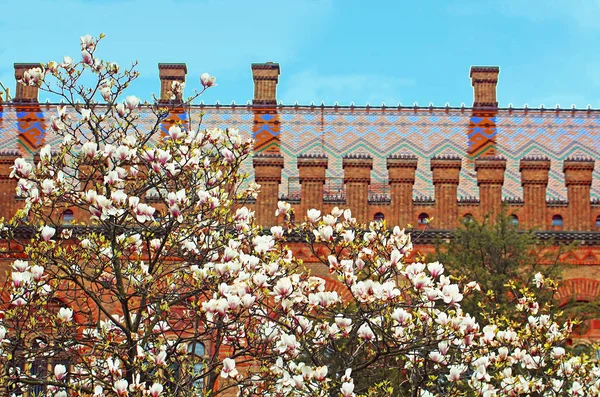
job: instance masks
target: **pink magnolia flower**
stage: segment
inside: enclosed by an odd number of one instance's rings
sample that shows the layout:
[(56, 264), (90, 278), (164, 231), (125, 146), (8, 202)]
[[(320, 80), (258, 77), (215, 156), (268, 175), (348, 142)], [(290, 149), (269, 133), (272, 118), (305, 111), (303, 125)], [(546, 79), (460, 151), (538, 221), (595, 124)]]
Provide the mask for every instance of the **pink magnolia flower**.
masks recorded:
[(55, 230), (53, 227), (46, 225), (41, 230), (41, 237), (45, 242), (49, 242), (54, 235), (55, 234)]
[(16, 160), (15, 158), (14, 166), (11, 167), (12, 171), (10, 175), (11, 178), (15, 176), (15, 175), (22, 178), (28, 178), (31, 173), (33, 167), (31, 163), (27, 162), (25, 159), (21, 158), (17, 158)]
[(313, 376), (315, 380), (321, 382), (326, 380), (327, 375), (328, 371), (328, 367), (326, 366), (321, 366), (314, 369)]
[(94, 142), (89, 141), (85, 143), (82, 146), (81, 150), (85, 157), (91, 158), (95, 157), (98, 151), (98, 145)]
[(203, 87), (207, 88), (215, 85), (216, 79), (216, 77), (212, 76), (211, 77), (208, 73), (204, 73), (200, 76), (200, 80)]
[(57, 364), (54, 368), (54, 374), (57, 380), (59, 381), (63, 380), (66, 376), (67, 375), (67, 371), (66, 366), (61, 364)]
[(112, 94), (110, 86), (106, 85), (100, 88), (100, 92), (103, 98), (106, 102), (109, 102)]
[(314, 223), (315, 222), (320, 218), (321, 213), (319, 210), (315, 209), (309, 209), (307, 212), (307, 216), (309, 221)]
[(31, 274), (34, 280), (36, 281), (40, 281), (43, 276), (45, 270), (43, 266), (38, 265), (34, 265), (31, 269)]
[(117, 112), (120, 117), (124, 117), (128, 112), (123, 103), (119, 103), (115, 105), (115, 107)]
[(67, 323), (72, 321), (73, 317), (73, 310), (69, 308), (60, 308), (58, 314), (57, 313), (57, 318), (60, 322)]
[(174, 125), (170, 127), (168, 132), (171, 139), (176, 140), (180, 139), (184, 137), (184, 134), (181, 128), (177, 125)]
[(149, 391), (148, 391), (151, 397), (157, 397), (161, 396), (163, 391), (163, 387), (162, 384), (158, 383), (155, 382), (150, 388)]
[(117, 394), (117, 396), (121, 396), (120, 397), (129, 395), (128, 394), (128, 381), (124, 379), (120, 379), (114, 382), (114, 390)]
[(231, 377), (235, 377), (238, 373), (234, 359), (229, 358), (225, 358), (223, 361), (223, 367), (221, 373), (221, 377), (226, 378)]
[(95, 39), (90, 35), (88, 34), (80, 37), (81, 46), (82, 50), (84, 49), (89, 51), (93, 51), (95, 49), (96, 43)]
[(353, 392), (354, 388), (354, 384), (350, 382), (344, 382), (341, 387), (340, 389), (343, 397), (351, 397), (356, 395)]
[(366, 341), (374, 340), (375, 336), (375, 335), (372, 330), (368, 323), (363, 323), (360, 327), (357, 332), (358, 337)]
[(127, 96), (125, 100), (125, 104), (126, 106), (130, 111), (133, 110), (138, 107), (139, 103), (140, 103), (140, 99), (134, 96)]
[(94, 60), (92, 54), (87, 50), (82, 50), (81, 52), (83, 64), (84, 63), (91, 66), (95, 65), (94, 64)]
[(279, 201), (277, 205), (278, 207), (275, 213), (275, 216), (284, 215), (288, 213), (291, 209), (291, 205), (288, 203), (281, 201)]

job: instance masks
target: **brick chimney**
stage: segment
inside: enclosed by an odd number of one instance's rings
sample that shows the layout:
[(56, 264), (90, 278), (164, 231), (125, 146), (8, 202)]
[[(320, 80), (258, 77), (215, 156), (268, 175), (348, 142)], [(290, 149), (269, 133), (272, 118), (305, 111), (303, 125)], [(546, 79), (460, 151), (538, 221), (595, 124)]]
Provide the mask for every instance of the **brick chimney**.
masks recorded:
[(280, 72), (280, 68), (278, 63), (269, 62), (265, 63), (255, 63), (251, 64), (254, 84), (254, 93), (253, 104), (264, 105), (276, 105), (277, 102), (276, 97), (276, 89)]
[(187, 67), (185, 63), (158, 63), (159, 72), (159, 76), (161, 84), (160, 103), (175, 103), (182, 102), (183, 93), (177, 95), (175, 99), (172, 98), (171, 89), (172, 91), (172, 83), (176, 81), (181, 83), (185, 83), (187, 71)]
[(476, 108), (484, 107), (491, 108), (497, 108), (498, 106), (496, 92), (496, 88), (498, 80), (499, 71), (499, 67), (495, 66), (472, 66), (470, 72), (470, 76), (473, 88), (474, 88), (474, 98), (473, 107)]
[(23, 78), (25, 72), (30, 69), (37, 67), (41, 67), (40, 63), (15, 63), (14, 66), (15, 72), (16, 86), (16, 90), (15, 95), (13, 101), (23, 103), (38, 103), (38, 87), (32, 86), (27, 86), (20, 83), (19, 80)]

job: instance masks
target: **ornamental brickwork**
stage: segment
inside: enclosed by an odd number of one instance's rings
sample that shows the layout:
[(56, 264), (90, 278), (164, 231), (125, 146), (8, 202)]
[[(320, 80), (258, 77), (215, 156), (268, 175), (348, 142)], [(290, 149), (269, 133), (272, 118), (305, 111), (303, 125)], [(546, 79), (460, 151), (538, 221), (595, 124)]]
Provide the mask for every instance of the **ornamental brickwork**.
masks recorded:
[[(256, 201), (250, 204), (259, 223), (267, 227), (283, 222), (274, 216), (278, 201), (284, 198), (294, 206), (298, 222), (309, 208), (316, 208), (326, 212), (334, 207), (349, 208), (361, 222), (385, 219), (389, 225), (411, 226), (421, 232), (423, 220), (433, 218), (417, 243), (415, 252), (430, 252), (435, 238), (451, 238), (451, 233), (465, 217), (481, 218), (498, 213), (503, 205), (521, 229), (537, 228), (541, 237), (563, 242), (579, 242), (578, 248), (563, 260), (577, 266), (567, 269), (561, 293), (565, 303), (573, 295), (584, 301), (597, 297), (600, 289), (600, 168), (595, 165), (600, 156), (600, 109), (499, 108), (496, 92), (500, 71), (498, 67), (474, 66), (469, 72), (474, 94), (472, 106), (357, 106), (280, 104), (276, 98), (281, 70), (278, 63), (253, 63), (251, 68), (254, 85), (253, 99), (244, 105), (183, 105), (183, 94), (172, 92), (173, 82), (185, 83), (187, 68), (183, 63), (159, 64), (160, 92), (158, 104), (169, 104), (170, 114), (160, 127), (165, 133), (173, 123), (192, 125), (202, 118), (205, 127), (238, 128), (243, 136), (254, 139), (254, 154), (242, 166), (242, 170), (263, 187)], [(50, 117), (56, 114), (57, 104), (39, 104), (37, 89), (17, 84), (13, 100), (0, 104), (0, 216), (8, 218), (20, 207), (21, 201), (15, 194), (16, 181), (7, 177), (16, 157), (32, 158), (46, 144), (56, 145), (60, 140), (49, 127)], [(153, 128), (152, 104), (140, 106), (140, 128)], [(38, 64), (15, 64), (15, 78), (21, 78), (25, 70)], [(307, 262), (315, 262), (311, 254), (297, 245), (296, 254)], [(600, 339), (600, 322), (594, 322), (589, 338)], [(327, 278), (327, 271), (314, 264), (314, 273)], [(75, 211), (75, 220), (85, 220)]]

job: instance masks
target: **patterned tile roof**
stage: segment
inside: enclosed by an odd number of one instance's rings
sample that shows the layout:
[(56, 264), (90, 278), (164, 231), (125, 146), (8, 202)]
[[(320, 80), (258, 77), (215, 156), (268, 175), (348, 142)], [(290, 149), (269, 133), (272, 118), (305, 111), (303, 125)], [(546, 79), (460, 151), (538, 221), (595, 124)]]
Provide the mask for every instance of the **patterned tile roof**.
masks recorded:
[[(300, 154), (313, 153), (326, 154), (329, 159), (328, 178), (340, 185), (343, 176), (342, 157), (347, 154), (365, 153), (373, 157), (372, 188), (375, 193), (386, 193), (387, 176), (386, 159), (389, 155), (412, 154), (418, 158), (414, 196), (434, 196), (433, 186), (431, 182), (430, 159), (435, 156), (450, 155), (460, 156), (463, 160), (458, 196), (478, 196), (473, 159), (482, 154), (504, 156), (507, 161), (505, 181), (503, 192), (504, 197), (522, 197), (519, 168), (519, 160), (526, 156), (545, 156), (551, 160), (550, 178), (547, 194), (550, 199), (566, 199), (562, 162), (569, 157), (579, 156), (600, 160), (600, 110), (488, 109), (455, 108), (283, 106), (269, 108), (246, 106), (193, 106), (184, 113), (171, 115), (171, 119), (196, 122), (204, 112), (203, 123), (204, 127), (236, 127), (247, 136), (254, 136), (258, 151), (279, 151), (284, 157), (285, 165), (280, 192), (287, 195), (298, 191), (296, 159)], [(18, 150), (24, 153), (31, 153), (44, 144), (57, 141), (49, 127), (49, 117), (56, 114), (56, 105), (25, 105), (21, 107), (11, 104), (0, 105), (0, 150)], [(591, 198), (600, 199), (600, 164), (596, 164)], [(140, 108), (142, 126), (149, 129), (154, 124), (153, 115), (149, 108)], [(245, 171), (251, 171), (251, 161), (245, 163)]]

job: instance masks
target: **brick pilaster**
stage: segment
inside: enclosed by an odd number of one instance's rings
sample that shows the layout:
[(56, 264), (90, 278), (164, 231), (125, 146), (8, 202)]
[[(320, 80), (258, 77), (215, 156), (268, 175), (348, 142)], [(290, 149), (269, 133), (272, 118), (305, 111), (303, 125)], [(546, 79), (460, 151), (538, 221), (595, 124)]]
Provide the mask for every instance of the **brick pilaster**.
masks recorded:
[(547, 157), (532, 156), (521, 158), (520, 163), (521, 181), (523, 189), (524, 211), (524, 215), (523, 223), (525, 228), (529, 228), (546, 229), (546, 192), (551, 162)]
[(404, 154), (390, 155), (386, 161), (388, 171), (391, 199), (391, 207), (392, 217), (388, 225), (404, 227), (409, 224), (415, 224), (416, 222), (413, 212), (413, 188), (418, 161), (417, 157), (413, 155)]
[(344, 178), (346, 201), (347, 207), (351, 209), (353, 215), (358, 222), (365, 223), (369, 221), (368, 202), (368, 191), (371, 179), (370, 174), (373, 167), (373, 160), (371, 156), (366, 154), (345, 155), (342, 160), (342, 165), (344, 172)]
[(255, 182), (261, 185), (260, 192), (256, 200), (255, 214), (257, 223), (264, 227), (270, 227), (276, 224), (275, 212), (277, 208), (279, 189), (279, 185), (281, 182), (281, 173), (284, 166), (283, 156), (279, 154), (263, 154), (254, 155), (253, 163), (255, 178)]
[(483, 156), (475, 160), (475, 170), (477, 173), (477, 181), (479, 189), (480, 201), (480, 213), (483, 215), (490, 215), (491, 221), (495, 221), (495, 216), (499, 213), (502, 203), (502, 190), (506, 165), (506, 159), (498, 156)]
[(499, 67), (489, 66), (472, 66), (470, 70), (470, 74), (472, 85), (474, 89), (474, 98), (473, 107), (476, 108), (484, 107), (497, 108), (498, 104), (496, 94), (496, 88), (498, 80), (499, 71)]
[(458, 201), (457, 194), (460, 177), (460, 172), (462, 164), (461, 158), (457, 156), (451, 155), (449, 156), (436, 156), (431, 159), (431, 170), (433, 174), (432, 178), (435, 191), (435, 203), (437, 218), (437, 222), (435, 218), (432, 224), (434, 228), (445, 229), (454, 229), (458, 224)]
[(38, 103), (38, 87), (34, 86), (26, 86), (18, 81), (23, 78), (25, 72), (30, 69), (42, 66), (38, 63), (15, 63), (14, 65), (16, 84), (16, 90), (14, 98), (14, 102), (27, 103)]
[(323, 200), (324, 186), (326, 179), (326, 172), (328, 164), (328, 160), (326, 156), (322, 154), (304, 154), (297, 157), (297, 164), (299, 171), (299, 181), (301, 185), (301, 196), (300, 213), (301, 217), (297, 219), (302, 220), (308, 209), (314, 208), (323, 211)]
[(18, 181), (17, 179), (8, 177), (12, 171), (11, 167), (14, 166), (15, 160), (20, 157), (19, 153), (16, 151), (5, 151), (0, 153), (0, 216), (7, 220), (11, 219), (14, 215), (17, 209), (16, 198), (16, 189)]
[(592, 175), (595, 164), (594, 160), (590, 158), (571, 157), (564, 160), (563, 165), (563, 169), (567, 190), (568, 204), (569, 208), (568, 212), (569, 216), (565, 221), (565, 230), (585, 231), (592, 230), (590, 192), (592, 181)]

